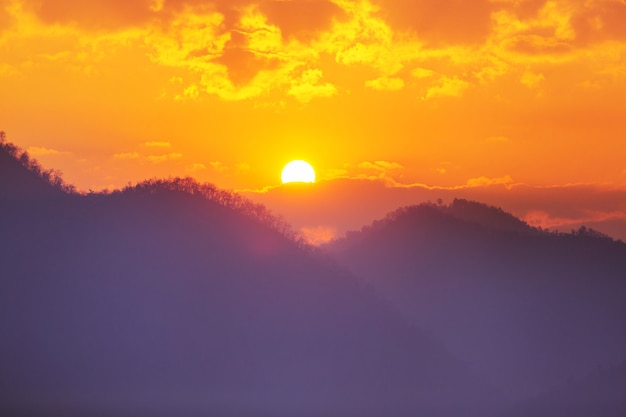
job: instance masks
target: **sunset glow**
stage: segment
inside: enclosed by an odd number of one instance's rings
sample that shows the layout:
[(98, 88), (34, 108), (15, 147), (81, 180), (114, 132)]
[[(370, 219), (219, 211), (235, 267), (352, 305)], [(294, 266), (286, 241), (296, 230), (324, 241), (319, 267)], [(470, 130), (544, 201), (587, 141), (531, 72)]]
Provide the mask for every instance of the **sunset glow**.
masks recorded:
[(394, 417), (417, 416), (466, 417), (626, 417), (626, 15), (626, 0), (0, 0), (0, 416), (81, 416)]
[[(626, 63), (626, 3), (619, 0), (483, 0), (463, 2), (448, 0), (236, 0), (96, 1), (42, 0), (0, 0), (0, 130), (44, 165), (62, 171), (66, 180), (84, 191), (111, 189), (152, 177), (190, 176), (225, 188), (251, 191), (250, 197), (268, 199), (257, 192), (279, 185), (276, 170), (293, 154), (305, 154), (316, 162), (318, 181), (364, 181), (393, 193), (406, 189), (481, 191), (493, 186), (501, 189), (498, 205), (507, 201), (506, 192), (517, 188), (570, 190), (574, 187), (593, 187), (599, 193), (626, 189)], [(545, 226), (564, 214), (545, 207), (506, 207), (522, 217), (539, 211), (548, 213)], [(626, 206), (586, 210), (586, 218), (616, 217)], [(289, 207), (271, 207), (288, 215)]]

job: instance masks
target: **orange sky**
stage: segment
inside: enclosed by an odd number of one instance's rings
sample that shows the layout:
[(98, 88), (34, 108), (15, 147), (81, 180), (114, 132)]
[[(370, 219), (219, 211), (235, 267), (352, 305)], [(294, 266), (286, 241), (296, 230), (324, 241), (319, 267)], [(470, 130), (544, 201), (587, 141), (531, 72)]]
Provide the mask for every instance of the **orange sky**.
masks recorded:
[[(83, 190), (119, 187), (145, 178), (190, 175), (228, 189), (258, 190), (279, 184), (281, 167), (291, 159), (305, 159), (314, 165), (321, 180), (364, 180), (380, 185), (378, 195), (412, 185), (423, 189), (460, 190), (498, 189), (560, 187), (584, 184), (602, 190), (626, 189), (626, 2), (622, 0), (549, 1), (531, 0), (213, 0), (0, 0), (0, 130), (48, 167), (62, 170), (65, 180)], [(258, 195), (276, 211), (290, 213), (289, 208), (264, 195)], [(606, 212), (626, 213), (626, 205), (614, 203)]]

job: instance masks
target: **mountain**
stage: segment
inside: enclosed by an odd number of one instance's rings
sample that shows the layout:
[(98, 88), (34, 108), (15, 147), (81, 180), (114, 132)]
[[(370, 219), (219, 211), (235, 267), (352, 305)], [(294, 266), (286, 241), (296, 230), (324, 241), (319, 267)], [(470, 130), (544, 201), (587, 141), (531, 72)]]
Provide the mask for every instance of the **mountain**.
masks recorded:
[(626, 358), (626, 246), (584, 227), (572, 234), (550, 233), (533, 228), (499, 209), (458, 199), (449, 206), (428, 204), (403, 208), (364, 228), (326, 246), (336, 259), (381, 292), (397, 310), (418, 326), (425, 328), (486, 381), (499, 387), (512, 399), (519, 401), (539, 395), (564, 383)]
[(524, 402), (512, 408), (510, 412), (506, 413), (506, 417), (538, 417), (560, 415), (566, 415), (570, 417), (586, 417), (592, 415), (607, 417), (621, 417), (626, 415), (626, 399), (624, 395), (626, 391), (626, 361), (621, 364), (597, 370), (583, 378), (577, 380), (573, 379), (542, 395)]
[(76, 194), (59, 180), (46, 175), (4, 141), (0, 145), (0, 403), (0, 414), (15, 416), (207, 416), (398, 416), (422, 414), (447, 416), (485, 415), (501, 401), (475, 379), (466, 367), (417, 326), (409, 323), (364, 283), (292, 238), (286, 227), (265, 210), (233, 194), (186, 179), (150, 181), (109, 194)]
[(65, 186), (61, 180), (59, 175), (52, 170), (48, 171), (42, 169), (40, 165), (35, 160), (31, 159), (27, 153), (23, 152), (14, 145), (6, 141), (4, 132), (0, 131), (0, 203), (6, 200), (10, 201), (23, 199), (34, 200), (41, 198), (49, 198), (63, 194), (64, 191), (71, 191), (71, 187)]

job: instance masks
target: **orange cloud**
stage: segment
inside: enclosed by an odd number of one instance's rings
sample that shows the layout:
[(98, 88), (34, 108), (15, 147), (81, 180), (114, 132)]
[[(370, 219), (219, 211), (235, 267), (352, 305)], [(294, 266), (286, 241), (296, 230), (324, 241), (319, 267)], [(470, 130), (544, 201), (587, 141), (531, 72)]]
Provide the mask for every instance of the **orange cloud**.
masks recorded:
[[(40, 143), (41, 134), (64, 138), (63, 148), (85, 164), (62, 162), (59, 167), (80, 187), (111, 182), (86, 166), (102, 166), (101, 172), (116, 172), (122, 184), (147, 174), (182, 175), (199, 160), (208, 168), (194, 171), (210, 180), (221, 172), (207, 161), (246, 161), (255, 168), (253, 176), (227, 162), (228, 175), (218, 175), (227, 187), (258, 190), (275, 184), (280, 159), (292, 152), (310, 153), (319, 159), (321, 171), (330, 177), (386, 179), (382, 183), (399, 187), (460, 187), (488, 183), (504, 173), (522, 182), (537, 184), (604, 181), (624, 184), (623, 165), (624, 98), (626, 94), (624, 2), (616, 0), (560, 1), (526, 0), (414, 0), (239, 0), (225, 1), (183, 0), (94, 1), (71, 4), (69, 0), (0, 0), (0, 90), (5, 98), (0, 106), (3, 129), (19, 132), (25, 143)], [(184, 143), (184, 152), (194, 159), (180, 158), (180, 163), (157, 164), (171, 158), (147, 143), (166, 143), (173, 136)], [(401, 161), (404, 168), (358, 167), (358, 161), (376, 161), (382, 158)], [(86, 152), (84, 138), (104, 139), (111, 142)], [(145, 138), (146, 148), (131, 148), (137, 137)], [(499, 138), (516, 138), (506, 146), (495, 146)], [(37, 117), (39, 128), (27, 123)]]
[(157, 148), (168, 148), (172, 146), (170, 142), (166, 141), (149, 141), (151, 142), (146, 142), (145, 141), (144, 146), (148, 147)]
[(185, 170), (188, 172), (197, 172), (206, 170), (207, 168), (204, 164), (200, 163), (195, 163), (185, 167)]
[(170, 154), (158, 155), (149, 155), (145, 157), (146, 160), (152, 163), (156, 164), (178, 159), (182, 158), (183, 155), (180, 153), (168, 153)]
[(33, 8), (40, 19), (46, 23), (55, 24), (77, 24), (89, 29), (106, 28), (117, 28), (140, 24), (148, 21), (154, 11), (154, 0), (136, 0), (132, 1), (120, 0), (95, 0), (78, 2), (71, 0), (41, 0), (37, 2), (26, 0), (24, 3)]
[(510, 176), (506, 175), (506, 176), (495, 178), (490, 178), (482, 176), (483, 177), (472, 178), (467, 181), (466, 185), (470, 187), (481, 187), (493, 185), (504, 185), (510, 187), (514, 182)]
[(275, 0), (273, 1), (265, 1), (260, 4), (260, 9), (267, 17), (269, 23), (279, 28), (284, 39), (287, 40), (294, 38), (306, 42), (318, 37), (320, 32), (331, 29), (332, 25), (335, 20), (346, 19), (345, 11), (339, 7), (336, 3), (328, 0), (295, 0), (279, 1)]
[(117, 160), (133, 160), (141, 158), (141, 155), (137, 152), (125, 152), (123, 153), (118, 153), (113, 155), (113, 158)]
[(626, 221), (626, 213), (622, 211), (611, 211), (607, 212), (597, 211), (587, 211), (581, 215), (573, 217), (563, 217), (555, 216), (546, 211), (538, 210), (532, 210), (525, 215), (523, 219), (529, 224), (536, 227), (540, 227), (544, 229), (556, 229), (566, 233), (570, 227), (577, 228), (583, 225), (592, 225), (598, 223), (602, 223), (616, 220), (621, 221)]
[(375, 90), (384, 91), (394, 91), (401, 90), (405, 86), (405, 82), (401, 78), (393, 77), (388, 77), (384, 76), (373, 80), (367, 81), (365, 85)]
[(158, 155), (143, 155), (137, 152), (125, 152), (123, 153), (118, 153), (113, 155), (113, 159), (118, 160), (126, 161), (131, 160), (142, 160), (157, 164), (173, 160), (181, 159), (184, 156), (180, 153), (176, 153), (174, 152), (166, 154)]
[(597, 42), (601, 42), (609, 40), (617, 40), (622, 41), (626, 40), (626, 28), (624, 24), (626, 21), (626, 3), (621, 0), (597, 0), (585, 2), (582, 8), (572, 17), (572, 25), (577, 35), (578, 41), (584, 43)]
[(8, 29), (12, 25), (14, 21), (13, 17), (10, 12), (9, 14), (8, 7), (10, 4), (8, 0), (0, 0), (0, 33)]
[(437, 97), (458, 97), (462, 95), (469, 88), (471, 84), (468, 82), (460, 79), (456, 77), (454, 78), (449, 78), (445, 77), (440, 80), (438, 84), (428, 89), (426, 93), (423, 97), (423, 99), (429, 99)]
[(299, 101), (306, 104), (316, 97), (331, 97), (337, 93), (337, 89), (333, 84), (322, 82), (323, 75), (321, 70), (317, 69), (310, 69), (305, 71), (299, 79), (292, 81), (292, 85), (287, 94), (295, 97)]
[(27, 151), (30, 156), (37, 157), (48, 156), (53, 155), (57, 155), (65, 153), (56, 149), (49, 148), (36, 146), (32, 146), (27, 149)]
[(401, 32), (409, 31), (431, 44), (437, 45), (451, 43), (459, 44), (474, 43), (479, 43), (485, 40), (490, 32), (491, 25), (490, 14), (495, 8), (494, 2), (486, 0), (465, 1), (461, 0), (416, 0), (412, 1), (398, 0), (374, 0), (374, 4), (379, 6), (378, 14), (393, 27)]

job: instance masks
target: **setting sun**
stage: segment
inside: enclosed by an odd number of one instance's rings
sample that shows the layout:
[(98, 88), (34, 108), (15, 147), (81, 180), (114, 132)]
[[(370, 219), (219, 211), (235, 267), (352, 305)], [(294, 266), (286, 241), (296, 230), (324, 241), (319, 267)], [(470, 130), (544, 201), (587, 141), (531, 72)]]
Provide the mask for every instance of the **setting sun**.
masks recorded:
[(288, 183), (298, 182), (307, 183), (315, 183), (315, 172), (312, 166), (308, 163), (304, 161), (300, 160), (295, 160), (290, 162), (283, 168), (281, 176), (282, 182), (283, 184)]

